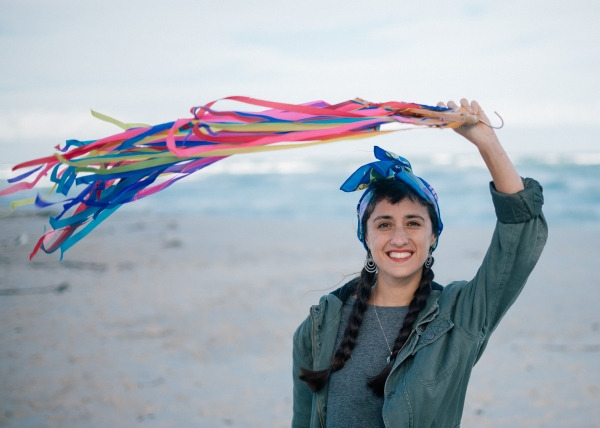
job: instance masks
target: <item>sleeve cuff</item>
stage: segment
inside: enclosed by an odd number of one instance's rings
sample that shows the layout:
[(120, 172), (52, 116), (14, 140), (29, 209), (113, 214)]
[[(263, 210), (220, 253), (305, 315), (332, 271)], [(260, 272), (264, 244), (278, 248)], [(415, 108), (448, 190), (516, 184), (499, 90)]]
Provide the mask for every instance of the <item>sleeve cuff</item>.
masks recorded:
[(542, 187), (536, 180), (526, 177), (523, 181), (525, 189), (514, 194), (506, 194), (498, 192), (492, 181), (490, 184), (490, 190), (497, 218), (500, 222), (512, 224), (525, 222), (540, 215), (542, 211), (543, 200), (543, 191)]

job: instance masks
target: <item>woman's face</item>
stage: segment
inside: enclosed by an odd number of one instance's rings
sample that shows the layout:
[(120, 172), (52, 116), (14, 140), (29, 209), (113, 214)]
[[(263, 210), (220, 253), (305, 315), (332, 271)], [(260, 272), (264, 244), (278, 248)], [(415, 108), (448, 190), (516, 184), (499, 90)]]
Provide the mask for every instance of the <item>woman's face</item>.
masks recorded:
[(386, 200), (378, 202), (367, 222), (366, 229), (366, 242), (378, 267), (378, 282), (387, 282), (391, 284), (406, 285), (415, 282), (417, 287), (421, 277), (422, 269), (430, 248), (434, 244), (436, 237), (433, 232), (432, 224), (427, 207), (408, 198), (405, 198), (395, 205)]

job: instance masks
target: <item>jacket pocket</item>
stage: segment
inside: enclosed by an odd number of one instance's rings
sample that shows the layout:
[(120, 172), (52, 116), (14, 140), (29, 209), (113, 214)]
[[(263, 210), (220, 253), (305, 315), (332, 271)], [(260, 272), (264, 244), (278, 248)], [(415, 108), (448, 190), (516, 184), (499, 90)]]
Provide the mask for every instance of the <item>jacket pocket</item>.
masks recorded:
[(458, 362), (458, 349), (454, 343), (451, 330), (455, 323), (448, 319), (442, 319), (431, 322), (420, 335), (412, 353), (414, 359), (413, 366), (417, 377), (424, 386), (429, 386), (434, 385), (441, 381), (452, 373), (456, 367)]

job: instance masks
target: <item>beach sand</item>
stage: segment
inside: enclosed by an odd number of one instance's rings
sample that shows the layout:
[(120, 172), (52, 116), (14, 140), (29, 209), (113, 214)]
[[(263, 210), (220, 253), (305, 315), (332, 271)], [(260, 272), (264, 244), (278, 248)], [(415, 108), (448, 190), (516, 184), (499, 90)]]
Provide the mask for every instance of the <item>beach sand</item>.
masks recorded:
[[(355, 237), (352, 218), (346, 222), (270, 219), (207, 218), (192, 216), (166, 218), (119, 212), (66, 253), (61, 263), (56, 255), (39, 254), (31, 263), (27, 258), (46, 221), (45, 216), (15, 213), (0, 220), (0, 425), (10, 427), (286, 427), (291, 423), (291, 337), (297, 325), (308, 315), (308, 307), (360, 269), (364, 252)], [(551, 227), (548, 245), (525, 290), (496, 331), (471, 379), (463, 420), (463, 427), (596, 427), (600, 425), (600, 275), (595, 266), (600, 249), (600, 230), (585, 228), (555, 228)], [(480, 263), (492, 232), (491, 227), (455, 228), (448, 224), (436, 253), (435, 278), (442, 283), (471, 277)]]

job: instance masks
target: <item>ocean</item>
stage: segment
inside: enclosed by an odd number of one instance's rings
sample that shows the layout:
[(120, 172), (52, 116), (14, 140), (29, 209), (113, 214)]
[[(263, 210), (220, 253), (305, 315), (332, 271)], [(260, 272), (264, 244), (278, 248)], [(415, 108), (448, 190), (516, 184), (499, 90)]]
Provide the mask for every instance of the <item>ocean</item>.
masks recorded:
[[(346, 193), (339, 190), (340, 185), (358, 166), (374, 160), (370, 153), (356, 153), (346, 156), (315, 156), (313, 152), (305, 153), (301, 150), (294, 150), (282, 155), (249, 155), (229, 158), (198, 172), (154, 195), (124, 206), (119, 210), (137, 214), (152, 213), (166, 216), (189, 215), (201, 216), (250, 217), (311, 220), (328, 219), (350, 220), (354, 218), (359, 192)], [(543, 185), (545, 200), (544, 210), (549, 224), (570, 226), (579, 225), (600, 226), (600, 154), (578, 153), (540, 156), (524, 155), (511, 156), (522, 176), (535, 178)], [(488, 189), (489, 173), (476, 153), (456, 153), (431, 156), (419, 154), (410, 157), (415, 173), (425, 178), (436, 190), (440, 199), (441, 213), (445, 226), (494, 223), (494, 214)], [(31, 196), (30, 191), (0, 199), (0, 210), (6, 211), (13, 200)], [(0, 169), (0, 188), (7, 187), (6, 179), (9, 175), (9, 164)], [(30, 206), (18, 210), (32, 210)]]

